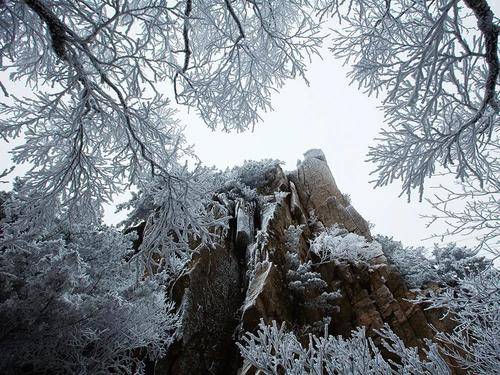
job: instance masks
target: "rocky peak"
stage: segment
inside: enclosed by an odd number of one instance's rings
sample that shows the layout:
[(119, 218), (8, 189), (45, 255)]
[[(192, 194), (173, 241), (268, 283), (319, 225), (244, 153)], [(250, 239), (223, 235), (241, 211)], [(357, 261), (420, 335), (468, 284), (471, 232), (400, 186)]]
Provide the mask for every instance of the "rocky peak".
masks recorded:
[[(301, 335), (322, 331), (326, 323), (331, 334), (348, 335), (356, 326), (364, 325), (369, 333), (387, 323), (409, 346), (420, 346), (425, 338), (433, 337), (432, 324), (438, 327), (443, 325), (436, 312), (428, 311), (406, 301), (416, 295), (407, 286), (396, 268), (389, 264), (378, 244), (373, 243), (368, 224), (339, 189), (329, 168), (323, 151), (315, 149), (307, 151), (295, 170), (286, 175), (278, 164), (271, 165), (257, 176), (248, 173), (242, 183), (259, 192), (256, 198), (233, 192), (222, 192), (216, 197), (227, 209), (232, 217), (228, 233), (215, 249), (205, 249), (193, 258), (187, 272), (175, 283), (173, 290), (182, 310), (182, 327), (179, 339), (170, 349), (167, 357), (156, 366), (155, 374), (242, 374), (253, 373), (252, 367), (241, 360), (236, 344), (243, 332), (255, 330), (260, 320), (285, 322)], [(311, 247), (313, 242), (317, 245), (322, 233), (324, 238), (344, 246), (338, 256), (313, 251)], [(354, 257), (354, 252), (362, 253), (359, 258)]]
[(316, 217), (325, 227), (329, 227), (335, 224), (341, 225), (351, 232), (360, 234), (370, 240), (372, 239), (367, 221), (361, 216), (351, 204), (346, 195), (342, 194), (337, 185), (330, 169), (326, 161), (326, 157), (322, 151), (318, 149), (308, 150), (304, 155), (304, 160), (298, 163), (297, 169), (288, 175), (289, 180), (294, 185), (293, 189), (297, 191), (301, 204), (310, 216), (312, 212)]

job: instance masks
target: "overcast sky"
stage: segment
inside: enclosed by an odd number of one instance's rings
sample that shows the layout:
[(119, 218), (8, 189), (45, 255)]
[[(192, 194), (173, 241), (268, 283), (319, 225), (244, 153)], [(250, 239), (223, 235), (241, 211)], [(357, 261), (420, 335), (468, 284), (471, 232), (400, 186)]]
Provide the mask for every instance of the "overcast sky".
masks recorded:
[[(406, 196), (399, 197), (401, 186), (396, 183), (390, 186), (376, 189), (368, 182), (375, 176), (369, 176), (375, 165), (365, 162), (369, 145), (375, 144), (374, 139), (383, 127), (383, 113), (378, 108), (380, 102), (358, 90), (356, 85), (349, 86), (349, 81), (346, 77), (347, 69), (326, 50), (322, 59), (316, 58), (311, 64), (308, 75), (310, 86), (299, 80), (289, 81), (283, 89), (271, 99), (274, 111), (263, 115), (263, 120), (252, 133), (232, 134), (211, 131), (193, 114), (184, 117), (189, 141), (194, 143), (199, 157), (207, 164), (223, 168), (239, 164), (248, 159), (276, 158), (285, 162), (285, 169), (294, 169), (297, 161), (309, 148), (321, 148), (324, 152), (337, 183), (342, 192), (350, 194), (354, 206), (364, 217), (375, 225), (372, 232), (392, 236), (408, 245), (431, 245), (439, 239), (423, 240), (434, 233), (442, 233), (446, 227), (435, 223), (431, 228), (426, 227), (427, 220), (418, 217), (434, 212), (426, 201), (420, 203), (416, 194), (412, 198), (412, 202), (408, 204)], [(474, 235), (466, 238), (460, 237), (452, 239), (457, 243), (474, 246)], [(434, 195), (436, 191), (430, 188), (439, 183), (430, 181), (423, 197)], [(500, 13), (500, 2), (489, 3), (496, 16)], [(454, 181), (445, 181), (450, 185)]]
[[(365, 161), (369, 146), (383, 125), (383, 112), (378, 109), (379, 101), (375, 98), (369, 98), (354, 85), (350, 86), (346, 77), (347, 69), (327, 52), (322, 60), (317, 57), (310, 67), (308, 75), (310, 86), (299, 80), (289, 81), (283, 89), (271, 99), (275, 111), (263, 115), (263, 121), (257, 125), (254, 132), (228, 134), (220, 131), (212, 132), (193, 114), (182, 116), (187, 126), (187, 136), (189, 141), (195, 144), (197, 155), (207, 164), (223, 168), (240, 164), (245, 160), (256, 160), (264, 158), (282, 159), (287, 170), (294, 169), (297, 161), (309, 148), (321, 148), (324, 152), (337, 183), (342, 192), (350, 194), (353, 204), (366, 219), (375, 224), (374, 233), (391, 235), (409, 245), (431, 245), (438, 240), (422, 241), (431, 234), (443, 228), (438, 226), (426, 229), (426, 221), (420, 218), (418, 214), (428, 214), (432, 211), (427, 203), (419, 203), (416, 194), (411, 203), (407, 203), (406, 196), (399, 197), (400, 185), (374, 189), (368, 181), (374, 177), (369, 175), (374, 166)], [(426, 195), (433, 193), (429, 188)]]
[[(302, 158), (302, 154), (310, 148), (319, 148), (323, 150), (338, 185), (342, 192), (350, 194), (354, 206), (365, 218), (375, 225), (373, 233), (390, 235), (408, 245), (432, 245), (437, 239), (422, 241), (433, 233), (442, 231), (443, 227), (437, 226), (426, 228), (426, 220), (419, 218), (419, 214), (428, 214), (432, 211), (427, 203), (418, 203), (416, 195), (411, 203), (407, 203), (406, 197), (399, 197), (400, 185), (395, 184), (388, 187), (373, 189), (369, 174), (373, 166), (365, 161), (368, 148), (383, 126), (383, 113), (377, 108), (379, 101), (357, 90), (357, 86), (349, 86), (346, 76), (347, 69), (326, 50), (323, 60), (316, 58), (311, 65), (308, 74), (310, 87), (301, 80), (289, 81), (272, 99), (274, 111), (263, 114), (263, 121), (256, 126), (254, 132), (236, 133), (213, 132), (193, 113), (181, 112), (181, 121), (185, 124), (188, 141), (194, 144), (197, 154), (204, 163), (221, 169), (240, 164), (245, 160), (257, 160), (265, 158), (281, 159), (285, 164), (283, 169), (290, 170), (295, 168), (297, 160)], [(111, 225), (123, 220), (123, 214), (115, 215), (113, 206), (105, 209), (105, 221)], [(0, 142), (0, 171), (8, 166), (7, 146)], [(14, 94), (23, 95), (30, 91), (16, 83), (12, 90)], [(472, 243), (470, 238), (456, 242), (465, 244)], [(428, 189), (425, 195), (430, 195), (433, 191)], [(18, 173), (26, 168), (16, 168)], [(8, 189), (8, 185), (3, 185), (2, 189)], [(6, 79), (5, 72), (0, 78)]]

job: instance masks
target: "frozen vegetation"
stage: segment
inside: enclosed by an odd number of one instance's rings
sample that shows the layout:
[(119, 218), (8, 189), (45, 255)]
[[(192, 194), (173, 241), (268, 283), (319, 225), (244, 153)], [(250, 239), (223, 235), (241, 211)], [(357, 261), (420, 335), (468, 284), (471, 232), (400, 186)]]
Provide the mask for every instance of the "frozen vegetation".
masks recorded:
[[(374, 373), (445, 374), (460, 369), (471, 374), (494, 374), (500, 372), (500, 277), (492, 262), (500, 256), (499, 70), (498, 44), (499, 24), (487, 0), (352, 0), (243, 1), (239, 0), (86, 0), (0, 0), (0, 134), (3, 142), (16, 142), (9, 155), (14, 167), (0, 171), (1, 182), (13, 182), (13, 189), (0, 195), (0, 372), (7, 374), (84, 374), (197, 373), (186, 366), (203, 366), (204, 373), (231, 372), (250, 365), (268, 374)], [(375, 187), (400, 181), (403, 195), (422, 197), (428, 180), (439, 175), (456, 177), (456, 186), (441, 186), (429, 200), (435, 209), (429, 222), (443, 221), (448, 229), (440, 236), (473, 236), (476, 242), (473, 250), (452, 244), (428, 250), (406, 247), (384, 236), (372, 239), (368, 227), (345, 194), (331, 194), (318, 212), (308, 206), (311, 189), (282, 171), (277, 160), (251, 162), (224, 172), (204, 167), (185, 138), (175, 110), (183, 105), (196, 112), (209, 128), (241, 132), (252, 129), (265, 111), (271, 110), (271, 95), (291, 79), (305, 79), (312, 56), (330, 52), (351, 66), (349, 76), (366, 94), (379, 96), (385, 116), (385, 127), (367, 155), (374, 165)], [(413, 295), (411, 309), (423, 313), (438, 307), (453, 322), (442, 330), (436, 329), (419, 349), (411, 347), (377, 316), (410, 302), (394, 295), (382, 273), (407, 280), (398, 288)], [(357, 314), (380, 329), (357, 326), (342, 336), (329, 334), (336, 323), (330, 318), (357, 310), (337, 305), (352, 285), (361, 290), (371, 314)], [(130, 211), (120, 230), (102, 224), (103, 206), (125, 191), (137, 192), (123, 208)], [(294, 320), (298, 311), (315, 324), (314, 330), (274, 319), (276, 315)], [(320, 149), (305, 154), (312, 165), (327, 165)], [(380, 314), (371, 298), (389, 298), (388, 309)], [(27, 172), (15, 178), (12, 172), (23, 165)], [(15, 95), (14, 87), (25, 87), (26, 96)], [(329, 280), (339, 273), (345, 280)], [(178, 359), (189, 353), (189, 362)]]

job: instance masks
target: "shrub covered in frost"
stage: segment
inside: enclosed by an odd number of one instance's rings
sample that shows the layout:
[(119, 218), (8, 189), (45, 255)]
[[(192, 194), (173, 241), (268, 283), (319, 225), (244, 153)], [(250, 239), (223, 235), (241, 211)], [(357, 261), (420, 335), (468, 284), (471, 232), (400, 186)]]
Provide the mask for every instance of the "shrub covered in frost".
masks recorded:
[(335, 301), (340, 295), (339, 291), (328, 292), (328, 284), (322, 279), (321, 274), (313, 270), (313, 265), (311, 261), (303, 262), (300, 261), (297, 250), (299, 248), (300, 236), (302, 235), (303, 225), (298, 226), (291, 226), (285, 231), (287, 251), (285, 255), (286, 259), (286, 279), (290, 290), (294, 298), (294, 302), (304, 307), (316, 309), (321, 311), (326, 314), (332, 311), (336, 308)]
[(300, 225), (296, 226), (290, 225), (285, 231), (285, 238), (286, 242), (285, 245), (288, 250), (292, 251), (297, 252), (300, 246), (300, 239), (302, 235), (304, 227), (304, 225)]
[(429, 282), (437, 281), (438, 277), (437, 273), (429, 257), (425, 253), (425, 248), (421, 247), (404, 247), (401, 242), (395, 241), (391, 238), (384, 236), (375, 236), (376, 241), (380, 243), (383, 251), (389, 262), (394, 264), (405, 279), (410, 287), (420, 287)]
[(281, 161), (274, 159), (264, 159), (259, 161), (247, 160), (240, 166), (235, 167), (231, 169), (226, 172), (228, 179), (235, 180), (239, 181), (248, 186), (254, 188), (265, 183), (267, 174), (270, 170), (274, 169), (281, 164)]
[(345, 260), (353, 262), (366, 261), (372, 258), (374, 254), (380, 253), (380, 246), (376, 241), (369, 242), (362, 236), (349, 232), (345, 229), (338, 226), (334, 225), (314, 238), (310, 245), (310, 250), (318, 256), (322, 262), (329, 262), (335, 260)]
[(371, 338), (366, 337), (365, 328), (359, 328), (353, 331), (350, 338), (334, 337), (325, 332), (323, 336), (309, 335), (309, 341), (307, 346), (302, 345), (297, 336), (292, 332), (286, 332), (284, 322), (279, 328), (274, 320), (268, 327), (262, 320), (256, 334), (247, 332), (238, 345), (243, 358), (255, 368), (269, 375), (288, 374), (293, 375), (318, 374), (367, 375), (374, 374), (381, 375), (394, 374), (409, 374), (448, 375), (452, 373), (440, 355), (435, 344), (428, 342), (428, 348), (425, 353), (425, 359), (420, 358), (415, 348), (408, 348), (387, 325), (380, 331), (384, 347), (398, 357), (399, 363), (385, 360)]
[(223, 189), (227, 191), (235, 191), (237, 192), (248, 200), (254, 200), (258, 199), (259, 195), (257, 192), (258, 188), (266, 185), (275, 176), (272, 172), (282, 163), (278, 160), (272, 159), (264, 159), (259, 161), (244, 161), (243, 165), (234, 167), (225, 171), (222, 175), (223, 185)]
[(477, 274), (491, 267), (491, 261), (482, 256), (478, 256), (478, 251), (462, 246), (458, 246), (454, 243), (450, 243), (442, 247), (434, 245), (432, 262), (439, 278), (448, 284), (457, 282), (457, 280), (473, 275)]
[(84, 226), (60, 228), (60, 232), (28, 241), (15, 236), (8, 224), (3, 222), (0, 252), (0, 343), (2, 353), (0, 357), (0, 374), (16, 374), (22, 371), (38, 373), (125, 374), (140, 373), (146, 359), (160, 358), (173, 337), (177, 322), (173, 305), (165, 300), (165, 291), (161, 284), (160, 276), (143, 278), (142, 268), (137, 269), (123, 259), (131, 250), (131, 236), (106, 227), (92, 228)]
[(127, 218), (122, 224), (127, 228), (145, 223), (141, 244), (134, 257), (145, 263), (149, 273), (160, 269), (165, 270), (174, 277), (179, 274), (190, 259), (195, 245), (199, 247), (211, 246), (219, 240), (220, 230), (226, 230), (228, 216), (225, 207), (212, 197), (222, 184), (221, 175), (213, 169), (200, 167), (190, 171), (185, 168), (177, 171), (179, 180), (189, 179), (190, 185), (183, 185), (179, 182), (174, 190), (171, 184), (166, 184), (161, 178), (154, 178), (127, 203), (120, 205), (119, 209), (132, 209)]
[(291, 292), (294, 297), (294, 302), (304, 307), (311, 308), (322, 311), (324, 313), (329, 313), (335, 309), (335, 300), (340, 297), (339, 291), (328, 292), (328, 284), (322, 279), (320, 274), (312, 269), (312, 261), (301, 263), (296, 253), (288, 252), (286, 254), (287, 271), (286, 278)]
[(422, 247), (406, 247), (400, 242), (386, 236), (379, 236), (375, 239), (382, 245), (382, 250), (390, 262), (396, 266), (411, 287), (420, 287), (430, 282), (435, 282), (445, 284), (455, 284), (457, 280), (469, 275), (478, 273), (490, 267), (492, 263), (483, 257), (477, 255), (477, 251), (451, 243), (442, 247), (435, 245), (431, 253)]

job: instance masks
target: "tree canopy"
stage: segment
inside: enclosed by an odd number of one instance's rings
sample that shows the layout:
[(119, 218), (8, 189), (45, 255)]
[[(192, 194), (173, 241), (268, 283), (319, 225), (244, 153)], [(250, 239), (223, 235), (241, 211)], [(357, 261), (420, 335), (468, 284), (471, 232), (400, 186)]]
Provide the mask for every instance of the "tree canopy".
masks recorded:
[[(329, 45), (334, 54), (352, 65), (351, 79), (368, 93), (382, 96), (387, 125), (376, 145), (371, 148), (368, 158), (376, 163), (376, 187), (401, 179), (404, 192), (408, 194), (416, 187), (422, 197), (425, 180), (437, 173), (451, 173), (461, 180), (463, 192), (454, 190), (434, 203), (444, 216), (453, 219), (455, 233), (481, 229), (488, 232), (487, 246), (496, 236), (491, 227), (498, 229), (498, 111), (498, 22), (486, 0), (388, 1), (366, 0), (222, 1), (84, 1), (11, 0), (0, 2), (1, 69), (10, 74), (10, 80), (26, 84), (33, 92), (26, 97), (14, 97), (2, 83), (4, 97), (0, 109), (0, 130), (4, 140), (22, 137), (23, 141), (12, 153), (14, 163), (28, 163), (31, 167), (24, 180), (24, 189), (33, 201), (31, 215), (70, 214), (98, 218), (99, 205), (130, 184), (143, 188), (151, 176), (162, 179), (174, 191), (185, 191), (195, 177), (183, 167), (183, 160), (197, 160), (185, 142), (175, 111), (176, 104), (194, 108), (209, 127), (243, 132), (260, 120), (260, 112), (270, 109), (270, 94), (281, 87), (287, 79), (306, 76), (307, 65), (312, 55), (319, 53), (323, 44)], [(461, 194), (483, 196), (462, 212), (452, 212), (447, 204)], [(478, 209), (489, 213), (484, 218), (474, 214)], [(464, 222), (472, 218), (477, 225), (472, 228)]]
[[(15, 181), (12, 192), (0, 195), (0, 343), (10, 349), (0, 361), (0, 372), (42, 368), (46, 372), (137, 373), (143, 370), (147, 359), (156, 360), (175, 336), (179, 318), (165, 288), (181, 273), (194, 250), (212, 246), (227, 227), (227, 212), (212, 196), (217, 190), (238, 174), (237, 185), (250, 195), (255, 193), (244, 184), (245, 174), (260, 166), (246, 165), (242, 170), (222, 173), (203, 166), (187, 142), (175, 110), (183, 105), (194, 110), (209, 128), (240, 132), (251, 129), (271, 107), (270, 96), (291, 78), (307, 79), (306, 70), (312, 56), (325, 53), (323, 46), (351, 66), (350, 79), (370, 95), (380, 95), (387, 123), (367, 156), (375, 165), (375, 186), (401, 181), (403, 195), (417, 189), (421, 199), (427, 179), (436, 175), (452, 175), (459, 181), (458, 190), (446, 185), (432, 202), (438, 211), (430, 220), (447, 220), (450, 234), (477, 234), (479, 247), (497, 254), (500, 234), (499, 92), (498, 21), (486, 0), (173, 0), (0, 0), (0, 73), (0, 133), (3, 140), (21, 143), (10, 152), (14, 165), (27, 164), (30, 170)], [(385, 363), (360, 329), (350, 339), (314, 338), (307, 349), (282, 328), (261, 325), (259, 336), (247, 334), (240, 348), (244, 356), (264, 369), (281, 361), (293, 368), (296, 355), (308, 366), (326, 353), (334, 359), (336, 351), (372, 350), (365, 363)], [(498, 331), (498, 302), (490, 293), (491, 323), (478, 319), (480, 302), (466, 294), (480, 289), (484, 278), (498, 280), (498, 272), (489, 270), (483, 278), (465, 275), (456, 295), (450, 292), (432, 300), (440, 306), (451, 306), (462, 313), (464, 325), (486, 339), (470, 341), (466, 331), (441, 337), (452, 346), (449, 353), (480, 373), (486, 373), (492, 354), (489, 330)], [(101, 224), (102, 209), (118, 192), (135, 189), (127, 227), (144, 225), (139, 246), (133, 245), (137, 238)], [(355, 246), (361, 255), (367, 245), (359, 239), (336, 230), (316, 240), (318, 256), (326, 261), (346, 257), (346, 246)], [(399, 352), (403, 367), (448, 370), (431, 345), (423, 362), (390, 331), (385, 330), (386, 344)], [(284, 358), (260, 357), (262, 347), (278, 337), (286, 340), (295, 353), (275, 352)], [(470, 253), (450, 246), (447, 256), (437, 257), (431, 268), (456, 256), (471, 265)], [(27, 87), (26, 95), (16, 96), (9, 89), (11, 82)], [(298, 283), (309, 271), (305, 268), (294, 273)], [(418, 251), (409, 267), (418, 267), (422, 254)], [(466, 208), (457, 210), (453, 203), (467, 198)], [(452, 274), (448, 265), (442, 267), (447, 278)], [(465, 348), (473, 354), (464, 358), (460, 352)], [(9, 177), (12, 170), (4, 170), (0, 178)], [(396, 250), (393, 261), (402, 259)], [(468, 298), (476, 304), (466, 308)], [(57, 350), (68, 348), (62, 357)]]

